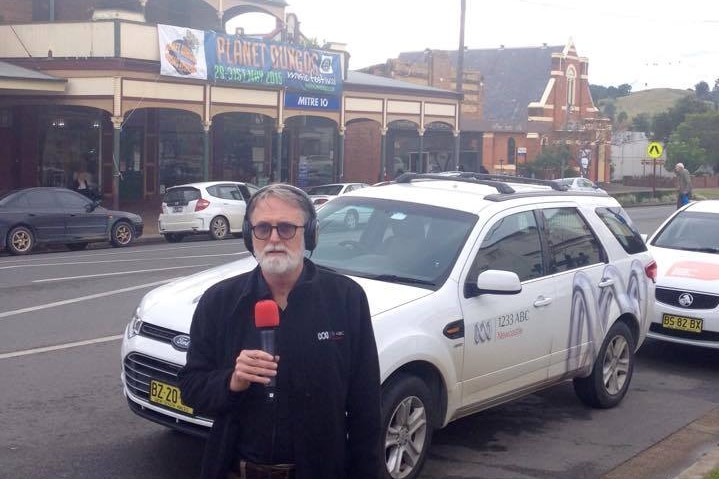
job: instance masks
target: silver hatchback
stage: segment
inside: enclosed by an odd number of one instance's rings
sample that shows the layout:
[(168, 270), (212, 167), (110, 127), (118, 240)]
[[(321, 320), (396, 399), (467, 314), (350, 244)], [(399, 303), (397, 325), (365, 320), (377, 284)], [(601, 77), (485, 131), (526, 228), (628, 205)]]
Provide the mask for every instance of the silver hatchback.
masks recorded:
[(186, 236), (192, 234), (209, 234), (211, 238), (218, 240), (226, 238), (229, 234), (240, 237), (245, 214), (247, 201), (259, 188), (249, 183), (226, 181), (215, 181), (186, 184), (171, 187), (166, 190), (162, 204), (162, 212), (159, 216), (158, 223), (158, 231), (169, 242), (179, 242)]

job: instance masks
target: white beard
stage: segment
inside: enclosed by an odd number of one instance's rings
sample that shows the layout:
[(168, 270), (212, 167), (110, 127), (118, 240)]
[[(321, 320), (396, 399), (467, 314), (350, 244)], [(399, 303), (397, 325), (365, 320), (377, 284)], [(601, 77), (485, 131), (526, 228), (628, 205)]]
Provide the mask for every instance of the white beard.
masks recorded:
[[(256, 258), (262, 270), (267, 273), (279, 275), (287, 273), (295, 270), (301, 266), (303, 261), (303, 255), (299, 254), (295, 255), (283, 246), (277, 245), (268, 245), (261, 251), (257, 251)], [(285, 253), (284, 255), (266, 254), (273, 251), (280, 251)]]

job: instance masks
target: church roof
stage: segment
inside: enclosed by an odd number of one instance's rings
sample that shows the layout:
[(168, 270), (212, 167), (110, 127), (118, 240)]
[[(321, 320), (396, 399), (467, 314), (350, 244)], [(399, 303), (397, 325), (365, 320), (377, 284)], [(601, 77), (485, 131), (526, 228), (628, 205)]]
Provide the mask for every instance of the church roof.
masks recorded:
[[(478, 71), (483, 81), (483, 115), (481, 119), (470, 124), (463, 122), (462, 129), (490, 131), (527, 131), (528, 107), (530, 103), (540, 101), (551, 75), (552, 55), (564, 52), (565, 46), (543, 46), (537, 47), (487, 49), (473, 49), (465, 50), (464, 59), (464, 70)], [(424, 62), (424, 52), (402, 52), (399, 57), (400, 61), (415, 62)], [(457, 51), (446, 51), (454, 67), (457, 63)]]

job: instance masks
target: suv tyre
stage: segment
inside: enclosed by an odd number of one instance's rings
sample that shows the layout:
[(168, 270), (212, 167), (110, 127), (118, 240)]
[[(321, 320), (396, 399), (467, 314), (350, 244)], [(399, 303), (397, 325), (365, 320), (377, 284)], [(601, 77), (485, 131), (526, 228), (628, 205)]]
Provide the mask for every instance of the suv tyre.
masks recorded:
[(426, 459), (432, 433), (432, 395), (425, 382), (418, 377), (404, 374), (399, 374), (394, 378), (383, 388), (382, 401), (382, 411), (386, 470), (384, 475), (385, 479), (413, 479), (418, 476)]
[(634, 362), (634, 343), (631, 332), (625, 323), (617, 321), (612, 326), (606, 336), (593, 367), (591, 374), (583, 378), (575, 378), (573, 382), (575, 391), (580, 400), (591, 407), (604, 409), (614, 407), (622, 400), (628, 389), (633, 372)]

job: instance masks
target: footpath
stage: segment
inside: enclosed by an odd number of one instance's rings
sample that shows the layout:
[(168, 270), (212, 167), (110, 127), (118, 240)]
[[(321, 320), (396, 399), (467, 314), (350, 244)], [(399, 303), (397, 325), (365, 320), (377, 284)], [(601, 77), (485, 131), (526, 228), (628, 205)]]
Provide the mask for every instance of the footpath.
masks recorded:
[(704, 479), (709, 472), (719, 469), (719, 406), (650, 447), (604, 475), (601, 479)]

